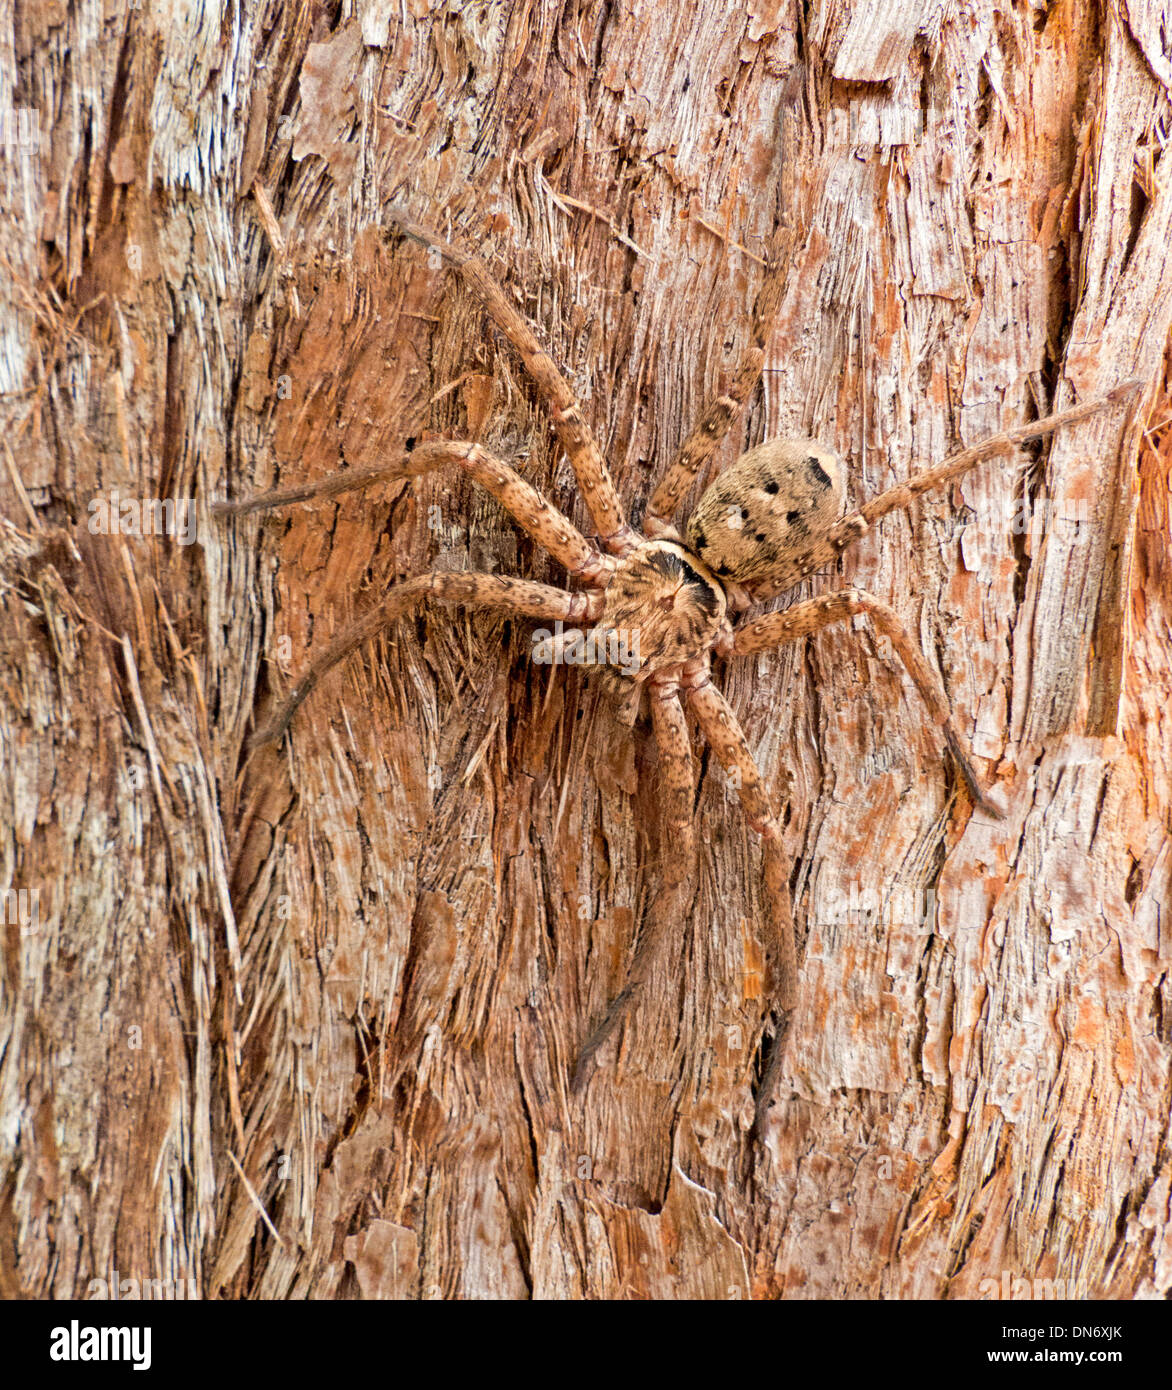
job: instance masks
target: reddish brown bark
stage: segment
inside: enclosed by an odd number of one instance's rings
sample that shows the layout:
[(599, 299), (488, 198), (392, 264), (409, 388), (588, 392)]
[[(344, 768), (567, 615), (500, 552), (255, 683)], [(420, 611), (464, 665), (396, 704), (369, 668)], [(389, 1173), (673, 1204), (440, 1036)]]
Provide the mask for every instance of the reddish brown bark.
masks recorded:
[[(41, 143), (6, 141), (3, 226), (3, 840), (7, 933), (0, 969), (0, 1278), (4, 1295), (84, 1295), (95, 1277), (193, 1280), (204, 1297), (981, 1297), (1010, 1277), (1076, 1295), (1165, 1296), (1171, 1283), (1168, 1112), (1169, 811), (1168, 332), (1172, 310), (1167, 61), (1154, 8), (1013, 7), (947, 19), (912, 7), (493, 5), (206, 5), (194, 30), (169, 3), (110, 9), (98, 36), (64, 3), (19, 5), (0, 57), (11, 108), (36, 111)], [(247, 731), (331, 637), (397, 579), (445, 563), (560, 583), (561, 577), (467, 481), (428, 479), (259, 519), (217, 522), (210, 501), (379, 462), (411, 436), (477, 437), (587, 526), (540, 400), (474, 300), (418, 247), (382, 236), (379, 210), (393, 200), (480, 250), (568, 373), (636, 519), (666, 461), (741, 356), (761, 275), (760, 250), (786, 217), (797, 240), (762, 391), (719, 461), (766, 436), (811, 433), (846, 459), (856, 504), (958, 446), (1142, 375), (1146, 432), (1105, 417), (881, 522), (813, 592), (850, 582), (875, 591), (918, 634), (1009, 813), (1003, 825), (970, 815), (896, 658), (866, 627), (727, 665), (720, 680), (783, 807), (801, 944), (801, 994), (764, 1078), (776, 1017), (761, 973), (760, 854), (728, 787), (701, 763), (699, 887), (677, 957), (580, 1103), (567, 1090), (574, 1054), (621, 985), (663, 861), (652, 743), (581, 670), (534, 667), (529, 630), (487, 614), (407, 620), (324, 682), (281, 747), (245, 753)], [(195, 544), (90, 525), (115, 490), (123, 501), (194, 500)]]

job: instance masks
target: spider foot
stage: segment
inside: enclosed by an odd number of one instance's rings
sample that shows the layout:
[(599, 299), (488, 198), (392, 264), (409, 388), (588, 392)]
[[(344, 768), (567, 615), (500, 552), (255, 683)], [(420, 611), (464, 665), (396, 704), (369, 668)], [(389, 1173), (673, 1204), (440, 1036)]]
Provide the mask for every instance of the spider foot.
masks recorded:
[(1006, 811), (992, 800), (990, 791), (984, 787), (973, 767), (967, 752), (955, 731), (950, 725), (945, 725), (944, 730), (946, 742), (952, 757), (975, 807), (997, 821), (1005, 821)]
[(613, 1001), (603, 1021), (590, 1036), (580, 1051), (571, 1082), (571, 1091), (577, 1095), (581, 1094), (590, 1078), (598, 1068), (597, 1055), (610, 1039), (623, 1019), (637, 992), (637, 986), (631, 983)]

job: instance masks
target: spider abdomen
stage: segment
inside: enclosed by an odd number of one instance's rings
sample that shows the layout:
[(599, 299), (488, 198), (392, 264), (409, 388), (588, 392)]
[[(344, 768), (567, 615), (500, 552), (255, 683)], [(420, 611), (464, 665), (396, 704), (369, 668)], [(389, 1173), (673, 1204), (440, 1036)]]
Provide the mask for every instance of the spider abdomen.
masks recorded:
[(687, 525), (687, 543), (720, 578), (739, 583), (762, 579), (801, 554), (813, 541), (830, 529), (842, 511), (845, 491), (842, 465), (833, 451), (808, 439), (770, 440), (743, 454), (706, 489)]

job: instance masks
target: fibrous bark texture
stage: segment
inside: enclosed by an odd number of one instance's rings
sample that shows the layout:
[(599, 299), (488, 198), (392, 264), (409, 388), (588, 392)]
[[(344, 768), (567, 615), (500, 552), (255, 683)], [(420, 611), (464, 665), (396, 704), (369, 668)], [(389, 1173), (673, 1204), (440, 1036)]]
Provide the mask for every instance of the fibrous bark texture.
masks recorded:
[[(0, 500), (3, 950), (0, 977), (0, 1294), (84, 1296), (95, 1280), (182, 1281), (205, 1297), (986, 1297), (1012, 1291), (1164, 1298), (1172, 1285), (1170, 806), (1169, 330), (1172, 296), (1169, 12), (1166, 3), (848, 4), (376, 0), (18, 0), (0, 32)], [(715, 463), (769, 436), (811, 435), (845, 459), (853, 504), (988, 434), (1143, 377), (1135, 410), (1106, 412), (890, 516), (797, 597), (855, 583), (889, 602), (922, 643), (1007, 817), (974, 815), (896, 657), (864, 622), (717, 669), (782, 811), (802, 966), (798, 1008), (778, 1014), (763, 961), (761, 857), (732, 787), (697, 745), (698, 888), (663, 971), (579, 1097), (568, 1086), (577, 1051), (621, 987), (673, 845), (661, 830), (649, 723), (619, 723), (610, 687), (582, 667), (536, 666), (527, 625), (437, 608), (401, 621), (323, 681), (281, 744), (249, 752), (246, 739), (313, 656), (396, 581), (438, 565), (565, 582), (487, 496), (450, 472), (256, 517), (213, 517), (211, 503), (375, 464), (420, 437), (477, 439), (589, 529), (539, 395), (480, 306), (436, 255), (386, 232), (389, 203), (481, 253), (573, 383), (634, 521), (710, 394), (729, 379), (747, 342), (767, 244), (786, 226), (792, 251), (762, 388)]]

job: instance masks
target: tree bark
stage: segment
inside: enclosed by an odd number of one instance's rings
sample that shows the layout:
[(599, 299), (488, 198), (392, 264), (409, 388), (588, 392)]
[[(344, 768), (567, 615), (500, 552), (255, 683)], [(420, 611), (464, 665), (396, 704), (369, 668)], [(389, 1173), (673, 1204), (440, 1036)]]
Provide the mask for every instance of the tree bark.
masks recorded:
[[(0, 40), (3, 151), (2, 546), (5, 949), (0, 964), (0, 1294), (85, 1297), (101, 1279), (180, 1281), (203, 1297), (521, 1298), (1167, 1296), (1172, 1283), (1170, 825), (1169, 340), (1172, 288), (1168, 19), (1157, 4), (986, 7), (626, 5), (580, 1), (109, 4), (19, 2)], [(855, 505), (957, 448), (1140, 375), (1148, 384), (1137, 412), (1109, 411), (888, 518), (797, 597), (853, 583), (889, 601), (920, 639), (1008, 815), (974, 816), (895, 656), (865, 625), (717, 668), (783, 812), (799, 940), (800, 1004), (779, 1016), (764, 966), (760, 850), (717, 767), (697, 743), (698, 889), (672, 958), (579, 1099), (568, 1088), (576, 1052), (621, 988), (670, 844), (658, 830), (654, 742), (583, 668), (534, 666), (529, 625), (438, 608), (401, 621), (322, 682), (281, 745), (248, 752), (247, 737), (314, 655), (396, 581), (439, 564), (565, 582), (491, 500), (450, 475), (225, 522), (210, 503), (378, 463), (412, 437), (478, 438), (589, 529), (543, 404), (508, 346), (448, 268), (382, 225), (389, 202), (483, 254), (572, 381), (635, 521), (674, 450), (745, 349), (766, 244), (784, 218), (795, 242), (762, 390), (717, 457), (721, 465), (764, 437), (808, 433), (839, 450)]]

